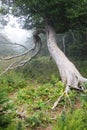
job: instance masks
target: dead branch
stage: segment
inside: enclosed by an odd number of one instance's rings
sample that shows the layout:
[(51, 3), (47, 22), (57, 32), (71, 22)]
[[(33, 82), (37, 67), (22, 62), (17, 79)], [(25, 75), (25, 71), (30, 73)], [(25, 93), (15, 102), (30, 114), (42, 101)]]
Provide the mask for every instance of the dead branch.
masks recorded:
[(33, 51), (35, 48), (38, 42), (39, 43), (41, 44), (41, 38), (39, 36), (40, 33), (45, 33), (45, 30), (41, 29), (37, 29), (39, 30), (34, 31), (33, 36), (34, 42), (35, 44), (33, 48), (32, 49), (28, 49), (24, 46), (20, 44), (14, 43), (14, 45), (19, 45), (25, 48), (27, 51), (24, 52), (24, 53), (13, 56), (7, 57), (0, 57), (0, 60), (10, 60), (14, 58), (20, 57), (29, 53), (31, 52), (29, 51)]
[[(23, 66), (31, 60), (32, 60), (32, 58), (36, 56), (39, 52), (41, 49), (42, 44), (40, 43), (37, 45), (38, 49), (37, 50), (33, 50), (32, 54), (33, 53), (31, 56), (28, 54), (29, 56), (30, 57), (26, 60), (20, 60), (19, 64), (14, 67), (15, 66), (11, 67), (10, 66), (10, 70), (15, 69), (19, 67)], [(34, 53), (34, 51), (35, 51), (35, 52)]]
[[(6, 44), (7, 45), (16, 45), (21, 47), (25, 49), (26, 50), (28, 50), (27, 47), (26, 47), (23, 45), (18, 43), (14, 43), (10, 41), (10, 40), (5, 34), (1, 33), (0, 34), (0, 35), (5, 42), (4, 45)], [(0, 44), (3, 44), (2, 40)]]
[[(45, 31), (41, 29), (40, 30), (36, 30), (33, 35), (33, 37), (34, 43), (35, 43), (33, 48), (32, 49), (28, 49), (24, 46), (16, 43), (13, 44), (15, 45), (19, 45), (25, 48), (26, 50), (24, 53), (13, 56), (5, 57), (0, 57), (0, 60), (10, 60), (15, 58), (16, 61), (12, 62), (0, 75), (0, 76), (7, 72), (9, 70), (15, 69), (19, 67), (23, 66), (28, 62), (34, 57), (38, 54), (41, 49), (42, 44), (41, 39), (39, 36), (39, 35), (42, 31), (43, 34)], [(26, 60), (26, 57), (30, 57), (28, 58)], [(17, 58), (21, 58), (22, 59), (17, 59)]]
[(4, 58), (5, 57), (0, 57), (1, 60), (10, 60), (14, 58), (20, 57), (27, 54), (32, 50), (36, 47), (34, 45), (34, 48), (30, 49), (29, 49), (25, 52), (21, 54), (17, 55)]
[(16, 43), (7, 43), (13, 45), (18, 45), (22, 47), (26, 50), (28, 50), (27, 47), (24, 46), (24, 45)]

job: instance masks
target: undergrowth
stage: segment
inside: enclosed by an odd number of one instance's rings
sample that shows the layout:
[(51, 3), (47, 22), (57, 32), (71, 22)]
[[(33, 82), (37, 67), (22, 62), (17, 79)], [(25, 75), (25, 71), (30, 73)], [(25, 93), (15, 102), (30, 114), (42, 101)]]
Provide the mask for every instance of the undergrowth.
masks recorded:
[[(69, 94), (72, 104), (73, 107), (71, 108), (66, 96), (62, 99), (55, 111), (52, 111), (51, 109), (54, 103), (64, 90), (65, 86), (64, 85), (61, 81), (55, 64), (51, 59), (44, 57), (42, 58), (37, 58), (27, 65), (26, 66), (16, 70), (17, 71), (11, 71), (7, 74), (3, 75), (0, 79), (0, 113), (2, 113), (2, 115), (0, 115), (0, 130), (34, 130), (39, 127), (43, 128), (48, 126), (49, 125), (53, 126), (53, 130), (83, 130), (81, 129), (86, 130), (87, 126), (87, 118), (87, 111), (86, 113), (87, 107), (87, 95), (84, 93), (77, 93), (73, 91)], [(86, 64), (84, 68), (84, 69), (80, 67), (81, 70), (84, 75), (86, 75)]]
[(53, 129), (54, 130), (86, 130), (87, 128), (87, 111), (83, 108), (79, 109), (78, 109), (74, 111), (66, 113), (67, 112), (62, 112), (61, 116), (59, 117), (58, 118), (56, 123)]

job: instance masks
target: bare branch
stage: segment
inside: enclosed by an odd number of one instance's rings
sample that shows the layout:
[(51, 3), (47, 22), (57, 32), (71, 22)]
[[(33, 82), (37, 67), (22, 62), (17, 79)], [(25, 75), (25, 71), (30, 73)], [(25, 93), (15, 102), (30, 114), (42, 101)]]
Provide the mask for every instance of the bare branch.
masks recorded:
[(3, 44), (3, 42), (1, 43), (0, 44), (5, 45), (15, 45), (23, 47), (25, 50), (28, 50), (27, 47), (24, 46), (24, 45), (16, 43), (10, 43), (12, 42), (6, 43)]
[(0, 74), (0, 76), (6, 73), (11, 67), (12, 66), (16, 63), (16, 61), (12, 63)]
[(24, 45), (16, 43), (7, 43), (13, 45), (18, 45), (22, 47), (26, 50), (28, 50)]
[[(12, 43), (7, 36), (4, 36), (1, 32), (0, 35), (0, 36), (2, 40), (3, 39), (4, 40), (4, 46), (6, 43), (6, 45), (10, 44), (11, 45), (17, 45), (22, 47), (26, 50), (28, 50), (27, 47), (24, 46), (24, 45), (16, 43)], [(1, 41), (0, 45), (1, 44), (3, 44), (3, 42), (1, 39)]]
[[(4, 58), (5, 57), (0, 57), (1, 60), (10, 60), (15, 58), (15, 60), (17, 61), (12, 62), (0, 75), (0, 76), (5, 73), (9, 70), (15, 69), (19, 67), (23, 66), (28, 62), (34, 57), (38, 54), (41, 49), (42, 44), (41, 39), (39, 36), (40, 33), (45, 33), (45, 30), (39, 29), (41, 30), (36, 30), (33, 35), (34, 42), (35, 44), (33, 48), (32, 49), (28, 49), (24, 46), (21, 47), (24, 47), (26, 50), (24, 53), (17, 55)], [(21, 45), (19, 44), (13, 43), (15, 44), (13, 45)], [(26, 60), (26, 57), (30, 57), (28, 58)], [(16, 59), (17, 58), (22, 58), (20, 59)]]
[[(38, 43), (37, 48), (38, 46), (38, 50), (32, 50), (35, 51), (35, 52), (36, 53), (32, 52), (33, 54), (26, 60), (20, 60), (19, 64), (14, 67), (14, 66), (10, 68), (10, 70), (15, 69), (19, 67), (23, 66), (31, 60), (32, 60), (32, 58), (36, 56), (39, 52), (41, 49), (42, 44), (40, 43)], [(29, 55), (29, 54), (28, 53), (28, 55)]]
[(25, 52), (21, 54), (17, 55), (4, 58), (5, 57), (0, 57), (1, 60), (10, 60), (14, 58), (20, 57), (27, 54), (32, 50), (34, 50), (34, 49), (36, 45), (31, 49), (29, 49)]

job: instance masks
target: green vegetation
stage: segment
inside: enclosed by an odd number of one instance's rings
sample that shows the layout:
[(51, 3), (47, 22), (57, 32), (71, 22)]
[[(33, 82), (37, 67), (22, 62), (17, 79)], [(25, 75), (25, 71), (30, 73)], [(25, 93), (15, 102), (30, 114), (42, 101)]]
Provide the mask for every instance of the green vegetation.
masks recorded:
[[(30, 64), (21, 69), (17, 69), (16, 71), (9, 72), (9, 74), (0, 77), (0, 89), (1, 93), (0, 98), (1, 101), (0, 106), (0, 110), (1, 114), (0, 119), (0, 130), (31, 130), (40, 129), (37, 127), (43, 128), (49, 125), (53, 127), (53, 130), (83, 130), (87, 130), (87, 111), (86, 113), (87, 105), (87, 94), (77, 93), (73, 91), (70, 94), (71, 101), (72, 103), (72, 107), (70, 107), (69, 103), (66, 96), (66, 94), (55, 111), (52, 111), (51, 108), (56, 100), (62, 93), (64, 90), (65, 86), (60, 80), (60, 78), (57, 72), (57, 69), (54, 63), (47, 58), (37, 59), (33, 60)], [(52, 32), (49, 27), (53, 28), (55, 33), (59, 33), (64, 32), (71, 30), (79, 30), (79, 31), (83, 30), (87, 32), (86, 27), (87, 29), (87, 0), (81, 1), (83, 0), (49, 0), (44, 0), (46, 1), (40, 0), (24, 0), (26, 1), (20, 0), (1, 0), (5, 9), (6, 6), (6, 11), (1, 9), (0, 8), (0, 12), (7, 14), (11, 13), (11, 8), (13, 14), (20, 17), (22, 22), (22, 17), (24, 23), (23, 28), (32, 29), (30, 28), (37, 29), (45, 28), (45, 29), (49, 43), (50, 40), (49, 34)], [(80, 42), (77, 47), (77, 43), (74, 36), (74, 42), (70, 49), (70, 54), (78, 59), (80, 56), (83, 61), (83, 54), (86, 60), (86, 53), (86, 41)], [(87, 61), (80, 67), (82, 63), (76, 62), (77, 65), (83, 74), (83, 75), (87, 75)], [(38, 42), (38, 32), (37, 35), (34, 35), (35, 41)], [(6, 24), (8, 22), (4, 19), (1, 21)], [(78, 51), (80, 53), (77, 55)], [(54, 39), (53, 41), (55, 41), (55, 37)], [(81, 44), (84, 43), (84, 45)], [(62, 58), (64, 57), (59, 57)]]
[[(87, 95), (82, 93), (77, 93), (73, 91), (70, 93), (71, 103), (72, 101), (73, 108), (71, 108), (66, 96), (65, 96), (59, 104), (59, 105), (54, 112), (51, 109), (54, 103), (64, 90), (64, 86), (62, 82), (60, 80), (55, 63), (48, 57), (43, 57), (41, 58), (37, 58), (33, 60), (27, 65), (26, 66), (16, 70), (17, 71), (11, 71), (7, 74), (3, 75), (0, 79), (0, 130), (34, 130), (39, 128), (43, 128), (41, 129), (44, 130), (44, 128), (49, 126), (49, 125), (53, 127), (53, 130), (69, 130), (67, 129), (74, 130), (82, 130), (80, 129), (86, 130), (87, 126), (87, 120), (86, 122), (87, 114), (86, 110), (87, 108)], [(84, 61), (84, 68), (80, 66), (82, 66), (81, 61), (77, 62), (77, 67), (80, 67), (80, 69), (85, 76), (87, 72), (86, 65), (87, 67), (87, 62)]]
[[(42, 28), (46, 25), (45, 20), (47, 20), (48, 24), (55, 28), (56, 32), (65, 32), (70, 29), (75, 29), (76, 31), (76, 28), (80, 30), (80, 29), (84, 29), (85, 30), (87, 18), (86, 19), (87, 13), (87, 7), (86, 9), (87, 1), (85, 0), (86, 1), (78, 0), (69, 0), (71, 1), (65, 0), (47, 0), (43, 1), (39, 0), (26, 1), (20, 0), (12, 0), (11, 3), (16, 6), (16, 11), (14, 7), (13, 10), (14, 15), (20, 16), (22, 15), (27, 16), (31, 16), (25, 18), (25, 23), (24, 27), (27, 28), (27, 29), (36, 27), (37, 28)], [(5, 3), (7, 4), (9, 4), (9, 2), (6, 3), (6, 0)]]
[(84, 108), (76, 110), (72, 112), (68, 112), (68, 114), (65, 112), (64, 111), (60, 117), (58, 117), (57, 122), (53, 129), (54, 130), (70, 130), (68, 129), (73, 130), (83, 130), (81, 129), (86, 130), (87, 128), (87, 110), (86, 112), (87, 107), (87, 105), (85, 110)]

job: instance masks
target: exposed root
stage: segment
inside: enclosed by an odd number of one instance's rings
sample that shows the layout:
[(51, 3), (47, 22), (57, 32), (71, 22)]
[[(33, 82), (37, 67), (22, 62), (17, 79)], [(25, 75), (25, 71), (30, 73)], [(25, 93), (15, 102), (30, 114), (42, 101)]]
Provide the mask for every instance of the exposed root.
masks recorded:
[(60, 97), (59, 96), (56, 102), (55, 102), (52, 108), (53, 111), (57, 106), (63, 97), (64, 96), (66, 96), (67, 97), (71, 107), (72, 105), (72, 104), (68, 94), (70, 91), (70, 89), (68, 85), (65, 90)]
[[(59, 96), (57, 100), (54, 104), (52, 108), (52, 110), (56, 110), (55, 109), (64, 96), (66, 96), (68, 99), (70, 106), (72, 107), (71, 99), (70, 98), (68, 93), (70, 92), (71, 88), (70, 86), (66, 86), (66, 88), (64, 92), (63, 92), (61, 96)], [(82, 88), (78, 87), (74, 88), (75, 90), (80, 91), (87, 92), (87, 90), (84, 90), (82, 86), (80, 87)]]
[(54, 110), (61, 100), (65, 93), (65, 90), (63, 93), (54, 104), (52, 108), (52, 110)]
[(72, 104), (68, 94), (67, 92), (66, 95), (70, 104), (71, 108), (72, 106)]

